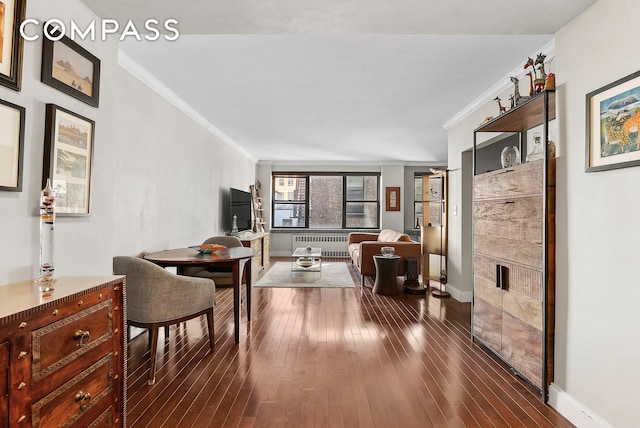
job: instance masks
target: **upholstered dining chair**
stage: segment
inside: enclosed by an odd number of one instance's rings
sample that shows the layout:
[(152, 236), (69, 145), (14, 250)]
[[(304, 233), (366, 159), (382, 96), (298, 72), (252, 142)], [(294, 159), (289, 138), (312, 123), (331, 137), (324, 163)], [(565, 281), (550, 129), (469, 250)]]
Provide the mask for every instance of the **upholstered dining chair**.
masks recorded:
[(116, 256), (113, 260), (113, 273), (117, 275), (126, 275), (127, 324), (149, 330), (151, 359), (150, 364), (150, 372), (148, 384), (152, 386), (155, 382), (155, 369), (158, 333), (160, 327), (165, 327), (165, 333), (169, 325), (176, 324), (206, 314), (207, 319), (210, 349), (214, 351), (214, 320), (215, 284), (212, 280), (203, 278), (193, 278), (176, 275), (151, 262), (138, 257)]
[[(180, 271), (181, 275), (213, 279), (217, 287), (229, 287), (233, 286), (233, 275), (230, 269), (219, 268), (187, 267)], [(242, 247), (243, 245), (240, 239), (234, 236), (214, 236), (205, 240), (202, 244), (217, 244), (222, 245), (228, 248), (235, 247)]]

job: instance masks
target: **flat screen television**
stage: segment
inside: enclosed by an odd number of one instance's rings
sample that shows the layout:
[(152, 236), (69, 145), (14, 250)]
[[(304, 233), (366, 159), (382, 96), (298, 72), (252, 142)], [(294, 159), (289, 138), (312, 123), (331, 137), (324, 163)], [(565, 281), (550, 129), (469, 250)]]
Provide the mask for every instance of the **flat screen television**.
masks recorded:
[(251, 193), (249, 192), (233, 188), (230, 188), (229, 199), (229, 221), (230, 229), (233, 229), (233, 218), (235, 214), (237, 216), (236, 223), (239, 231), (250, 230), (252, 229), (252, 200)]

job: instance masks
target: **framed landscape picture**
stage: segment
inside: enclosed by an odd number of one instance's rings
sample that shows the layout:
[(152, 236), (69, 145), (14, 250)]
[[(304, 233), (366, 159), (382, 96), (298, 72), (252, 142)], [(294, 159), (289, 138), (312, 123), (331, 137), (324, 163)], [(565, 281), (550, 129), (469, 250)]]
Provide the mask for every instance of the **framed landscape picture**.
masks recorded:
[(22, 171), (24, 144), (25, 112), (24, 108), (0, 99), (0, 190), (7, 191), (22, 191)]
[(0, 84), (15, 90), (19, 91), (21, 84), (23, 40), (20, 34), (19, 27), (25, 18), (26, 0), (0, 0)]
[(68, 37), (64, 35), (60, 41), (53, 41), (46, 37), (43, 40), (43, 47), (41, 81), (94, 107), (99, 107), (100, 71), (100, 60)]
[(47, 104), (43, 168), (43, 188), (49, 178), (56, 196), (56, 215), (88, 215), (90, 211), (91, 178), (95, 123), (91, 120), (53, 104)]
[(639, 137), (640, 119), (640, 70), (588, 94), (586, 98), (586, 160), (585, 171), (590, 172), (614, 169), (640, 165), (640, 141)]

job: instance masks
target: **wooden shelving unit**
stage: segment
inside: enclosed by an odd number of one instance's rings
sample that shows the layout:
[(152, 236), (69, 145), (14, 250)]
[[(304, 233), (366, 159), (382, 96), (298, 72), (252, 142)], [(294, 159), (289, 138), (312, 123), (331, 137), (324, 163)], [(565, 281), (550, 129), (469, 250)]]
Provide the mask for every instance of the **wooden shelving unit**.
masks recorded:
[(546, 151), (543, 159), (481, 174), (476, 174), (477, 136), (483, 132), (516, 132), (521, 134), (520, 141), (527, 130), (541, 125), (543, 142), (549, 139), (548, 122), (555, 118), (555, 91), (544, 91), (504, 114), (474, 130), (474, 289), (472, 329), (472, 339), (485, 346), (513, 368), (513, 370), (539, 390), (544, 401), (548, 400), (548, 387), (553, 378), (553, 367), (555, 303), (555, 159), (548, 158)]
[(251, 193), (253, 202), (252, 210), (253, 214), (253, 231), (257, 233), (265, 233), (264, 224), (264, 212), (262, 199), (261, 194), (261, 186), (258, 180), (255, 185), (251, 185), (250, 188)]
[(421, 228), (421, 243), (423, 259), (422, 276), (424, 284), (429, 286), (432, 294), (437, 297), (448, 297), (449, 293), (443, 289), (447, 281), (447, 208), (448, 176), (446, 170), (432, 175), (423, 176), (423, 210), (424, 224)]

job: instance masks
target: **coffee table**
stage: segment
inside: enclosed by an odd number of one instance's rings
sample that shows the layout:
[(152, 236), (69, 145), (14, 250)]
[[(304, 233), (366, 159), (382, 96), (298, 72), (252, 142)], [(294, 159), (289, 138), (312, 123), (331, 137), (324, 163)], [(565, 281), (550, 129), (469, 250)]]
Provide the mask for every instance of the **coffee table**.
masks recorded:
[(292, 276), (294, 272), (321, 272), (322, 264), (322, 252), (320, 247), (298, 247), (292, 254), (291, 270)]

